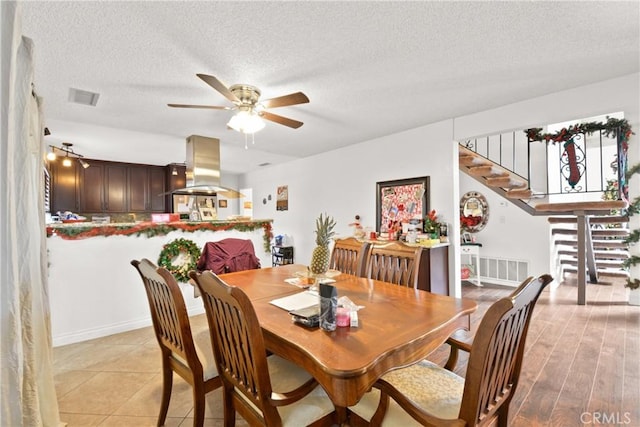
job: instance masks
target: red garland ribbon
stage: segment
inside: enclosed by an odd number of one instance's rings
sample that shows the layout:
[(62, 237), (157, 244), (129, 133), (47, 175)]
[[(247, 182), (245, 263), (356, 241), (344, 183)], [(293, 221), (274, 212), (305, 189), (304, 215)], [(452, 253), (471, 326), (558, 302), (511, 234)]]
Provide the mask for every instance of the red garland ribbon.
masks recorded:
[(169, 223), (155, 223), (147, 222), (129, 226), (118, 225), (96, 226), (91, 225), (83, 226), (75, 225), (72, 227), (54, 227), (50, 226), (46, 227), (46, 235), (49, 237), (56, 235), (66, 240), (74, 240), (100, 236), (105, 236), (123, 235), (125, 236), (146, 234), (149, 237), (166, 235), (172, 231), (179, 230), (187, 232), (193, 232), (201, 230), (218, 231), (223, 231), (235, 229), (242, 231), (252, 231), (262, 227), (264, 232), (264, 246), (265, 252), (270, 252), (270, 243), (273, 237), (271, 221), (258, 221), (244, 222), (240, 221), (222, 224), (206, 223), (183, 223), (179, 222)]

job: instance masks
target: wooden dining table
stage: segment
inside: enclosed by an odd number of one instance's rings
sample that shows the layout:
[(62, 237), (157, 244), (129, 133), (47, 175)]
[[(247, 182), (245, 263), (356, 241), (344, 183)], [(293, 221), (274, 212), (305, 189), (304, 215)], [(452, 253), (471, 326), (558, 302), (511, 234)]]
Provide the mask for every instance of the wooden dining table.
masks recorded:
[(330, 332), (317, 328), (311, 329), (293, 322), (291, 316), (287, 311), (272, 304), (272, 300), (305, 291), (284, 281), (306, 271), (306, 266), (291, 264), (276, 267), (230, 273), (219, 275), (226, 283), (241, 288), (251, 299), (264, 334), (265, 344), (270, 351), (297, 364), (307, 370), (325, 390), (337, 408), (344, 408), (356, 404), (380, 377), (391, 370), (413, 364), (423, 359), (443, 343), (456, 330), (470, 327), (470, 315), (478, 307), (473, 300), (440, 295), (370, 279), (343, 274), (333, 277), (339, 297), (346, 296), (355, 304), (362, 307), (358, 312), (359, 325), (355, 327), (339, 327)]

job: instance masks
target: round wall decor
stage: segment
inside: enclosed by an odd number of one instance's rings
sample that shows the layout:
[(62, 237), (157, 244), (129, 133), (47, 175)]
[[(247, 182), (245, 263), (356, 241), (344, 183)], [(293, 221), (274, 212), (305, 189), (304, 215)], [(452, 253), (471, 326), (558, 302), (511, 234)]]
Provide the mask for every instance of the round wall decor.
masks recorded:
[(460, 219), (462, 231), (465, 231), (473, 233), (481, 231), (487, 223), (489, 218), (489, 207), (486, 199), (480, 192), (470, 191), (463, 195), (460, 202)]

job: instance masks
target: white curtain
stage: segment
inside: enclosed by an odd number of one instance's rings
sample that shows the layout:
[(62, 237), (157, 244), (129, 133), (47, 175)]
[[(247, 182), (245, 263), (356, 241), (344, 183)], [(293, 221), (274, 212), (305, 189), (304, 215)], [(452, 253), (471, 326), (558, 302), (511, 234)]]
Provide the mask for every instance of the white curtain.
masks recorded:
[(33, 43), (21, 35), (19, 2), (0, 1), (2, 41), (1, 99), (0, 196), (0, 301), (1, 328), (0, 426), (58, 426), (60, 423), (52, 369), (52, 346), (47, 279), (46, 242), (44, 223), (43, 129), (39, 104), (33, 88)]

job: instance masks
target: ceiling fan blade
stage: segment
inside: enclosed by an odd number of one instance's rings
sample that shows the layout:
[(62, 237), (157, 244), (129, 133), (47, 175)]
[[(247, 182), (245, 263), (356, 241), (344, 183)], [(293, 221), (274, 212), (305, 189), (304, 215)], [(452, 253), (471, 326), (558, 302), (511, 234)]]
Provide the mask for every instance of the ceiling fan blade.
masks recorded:
[(237, 103), (241, 101), (221, 82), (215, 77), (210, 75), (202, 74), (197, 74), (197, 76), (232, 102)]
[(304, 122), (302, 122), (285, 117), (264, 111), (258, 114), (262, 117), (267, 120), (271, 121), (296, 129), (302, 126)]
[(304, 93), (300, 92), (290, 94), (270, 99), (259, 102), (266, 108), (273, 108), (306, 103), (310, 102), (308, 98)]
[(217, 106), (200, 105), (178, 104), (166, 104), (170, 107), (179, 108), (185, 108), (204, 109), (208, 109), (227, 110), (231, 110), (232, 108), (231, 107)]

